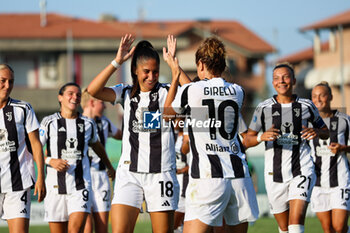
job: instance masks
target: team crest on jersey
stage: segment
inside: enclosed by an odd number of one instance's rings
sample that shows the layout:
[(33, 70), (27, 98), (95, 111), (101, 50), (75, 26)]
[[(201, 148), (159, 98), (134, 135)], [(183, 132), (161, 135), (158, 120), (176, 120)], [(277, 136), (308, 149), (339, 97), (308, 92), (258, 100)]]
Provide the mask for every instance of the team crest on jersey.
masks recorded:
[(337, 129), (337, 122), (333, 122), (335, 121), (331, 122), (331, 130), (334, 131)]
[(8, 138), (8, 131), (5, 129), (0, 129), (0, 152), (9, 152), (16, 151), (16, 146), (14, 141), (9, 141)]
[(233, 154), (237, 155), (239, 152), (239, 147), (234, 141), (231, 145), (231, 150)]
[(78, 125), (79, 131), (81, 134), (84, 130), (84, 124), (80, 123)]
[(293, 110), (295, 114), (295, 117), (299, 117), (300, 115), (300, 109), (298, 108), (297, 108), (293, 109)]
[(298, 136), (293, 134), (294, 127), (293, 123), (289, 122), (286, 122), (281, 125), (281, 134), (277, 139), (277, 144), (280, 145), (297, 145), (298, 143)]
[(324, 140), (320, 138), (319, 139), (319, 146), (316, 147), (316, 155), (319, 156), (334, 156), (334, 155), (328, 147), (328, 146), (330, 143), (330, 138)]
[(80, 150), (77, 150), (78, 142), (76, 138), (68, 138), (65, 143), (66, 149), (62, 149), (61, 156), (62, 154), (62, 159), (71, 159), (76, 160), (81, 159), (82, 153)]
[(157, 100), (158, 96), (158, 93), (156, 92), (151, 94), (151, 98), (153, 102)]
[(6, 113), (7, 121), (12, 121), (13, 115), (12, 117), (12, 112), (8, 112)]

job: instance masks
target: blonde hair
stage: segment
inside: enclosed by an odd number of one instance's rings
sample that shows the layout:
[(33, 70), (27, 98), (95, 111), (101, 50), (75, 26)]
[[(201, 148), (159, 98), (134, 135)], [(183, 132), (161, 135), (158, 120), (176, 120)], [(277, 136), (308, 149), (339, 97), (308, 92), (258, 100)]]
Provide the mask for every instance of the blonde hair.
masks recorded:
[(321, 81), (321, 82), (317, 84), (314, 88), (320, 86), (325, 87), (327, 90), (329, 95), (332, 96), (332, 91), (331, 87), (330, 87), (328, 82), (326, 81)]
[(80, 102), (82, 108), (84, 109), (86, 107), (89, 100), (93, 100), (97, 99), (95, 98), (88, 93), (87, 88), (84, 88), (82, 92), (81, 100), (81, 104)]
[(0, 70), (6, 69), (10, 71), (12, 78), (14, 78), (14, 71), (8, 64), (2, 63), (4, 64), (0, 64)]
[(224, 71), (226, 66), (226, 50), (224, 45), (218, 38), (214, 37), (210, 37), (205, 40), (199, 47), (196, 52), (195, 56), (197, 65), (198, 64), (200, 60), (203, 64), (205, 64), (209, 72), (213, 74), (217, 74), (221, 75)]

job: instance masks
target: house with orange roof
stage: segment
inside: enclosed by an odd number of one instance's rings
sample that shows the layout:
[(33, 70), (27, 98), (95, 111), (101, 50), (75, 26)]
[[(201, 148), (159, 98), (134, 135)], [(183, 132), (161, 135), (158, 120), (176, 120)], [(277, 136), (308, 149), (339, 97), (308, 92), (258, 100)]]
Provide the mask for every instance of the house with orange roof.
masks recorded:
[[(350, 97), (350, 10), (347, 11), (308, 25), (301, 28), (301, 32), (313, 32), (314, 36), (313, 47), (290, 55), (279, 59), (280, 60), (289, 61), (295, 65), (297, 72), (299, 72), (299, 78), (297, 73), (297, 79), (302, 80), (305, 88), (310, 94), (310, 91), (314, 86), (322, 81), (326, 81), (331, 85), (333, 96), (332, 107), (340, 109), (350, 114), (350, 101), (348, 101)], [(321, 38), (322, 33), (328, 35), (327, 41), (322, 41)], [(307, 72), (301, 73), (304, 68), (308, 67)]]
[[(162, 49), (166, 44), (167, 35), (172, 34), (178, 38), (177, 54), (181, 66), (192, 78), (196, 76), (195, 52), (197, 47), (204, 38), (214, 35), (220, 38), (224, 43), (227, 49), (227, 71), (226, 78), (243, 86), (248, 97), (245, 105), (249, 106), (255, 94), (265, 90), (265, 56), (275, 51), (275, 48), (239, 22), (231, 20), (167, 21), (139, 21), (131, 22), (119, 21), (110, 17), (106, 20), (91, 20), (50, 13), (46, 15), (34, 14), (0, 14), (0, 19), (2, 26), (0, 33), (0, 61), (10, 64), (15, 69), (15, 85), (12, 97), (29, 101), (33, 106), (39, 118), (58, 109), (57, 98), (57, 90), (59, 86), (69, 81), (73, 81), (85, 87), (115, 56), (121, 37), (127, 33), (133, 34), (137, 41), (144, 39), (149, 40), (161, 55)], [(130, 64), (124, 64), (122, 68), (108, 84), (112, 85), (118, 82), (130, 82)], [(165, 63), (161, 60), (160, 77), (160, 82), (169, 82), (171, 78), (170, 70)], [(117, 113), (109, 109), (107, 114), (112, 120)]]

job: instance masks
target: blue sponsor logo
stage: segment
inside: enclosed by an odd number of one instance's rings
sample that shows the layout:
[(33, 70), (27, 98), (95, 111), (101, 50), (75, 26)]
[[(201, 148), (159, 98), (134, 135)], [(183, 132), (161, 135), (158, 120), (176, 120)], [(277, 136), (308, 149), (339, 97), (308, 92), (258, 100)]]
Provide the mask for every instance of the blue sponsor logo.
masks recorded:
[(41, 129), (39, 131), (40, 136), (44, 136), (45, 132), (45, 130)]
[(143, 128), (146, 129), (160, 129), (161, 127), (161, 114), (158, 109), (156, 112), (145, 111), (143, 114)]
[(256, 114), (253, 118), (253, 122), (256, 122), (257, 121), (257, 117)]

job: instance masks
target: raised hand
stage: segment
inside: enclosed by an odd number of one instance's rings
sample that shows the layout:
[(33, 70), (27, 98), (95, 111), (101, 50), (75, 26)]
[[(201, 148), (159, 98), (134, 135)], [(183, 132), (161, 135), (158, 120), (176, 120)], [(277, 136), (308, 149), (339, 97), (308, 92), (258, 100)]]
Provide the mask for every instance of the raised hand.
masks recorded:
[(116, 56), (115, 61), (120, 65), (130, 58), (133, 54), (135, 50), (135, 46), (130, 49), (131, 46), (134, 41), (134, 39), (131, 34), (126, 34), (126, 35), (122, 37), (120, 43), (118, 51)]
[(168, 64), (168, 62), (167, 60), (169, 55), (174, 58), (175, 57), (176, 49), (176, 38), (172, 35), (168, 35), (167, 40), (167, 48), (163, 47), (163, 56), (164, 62), (165, 60)]

